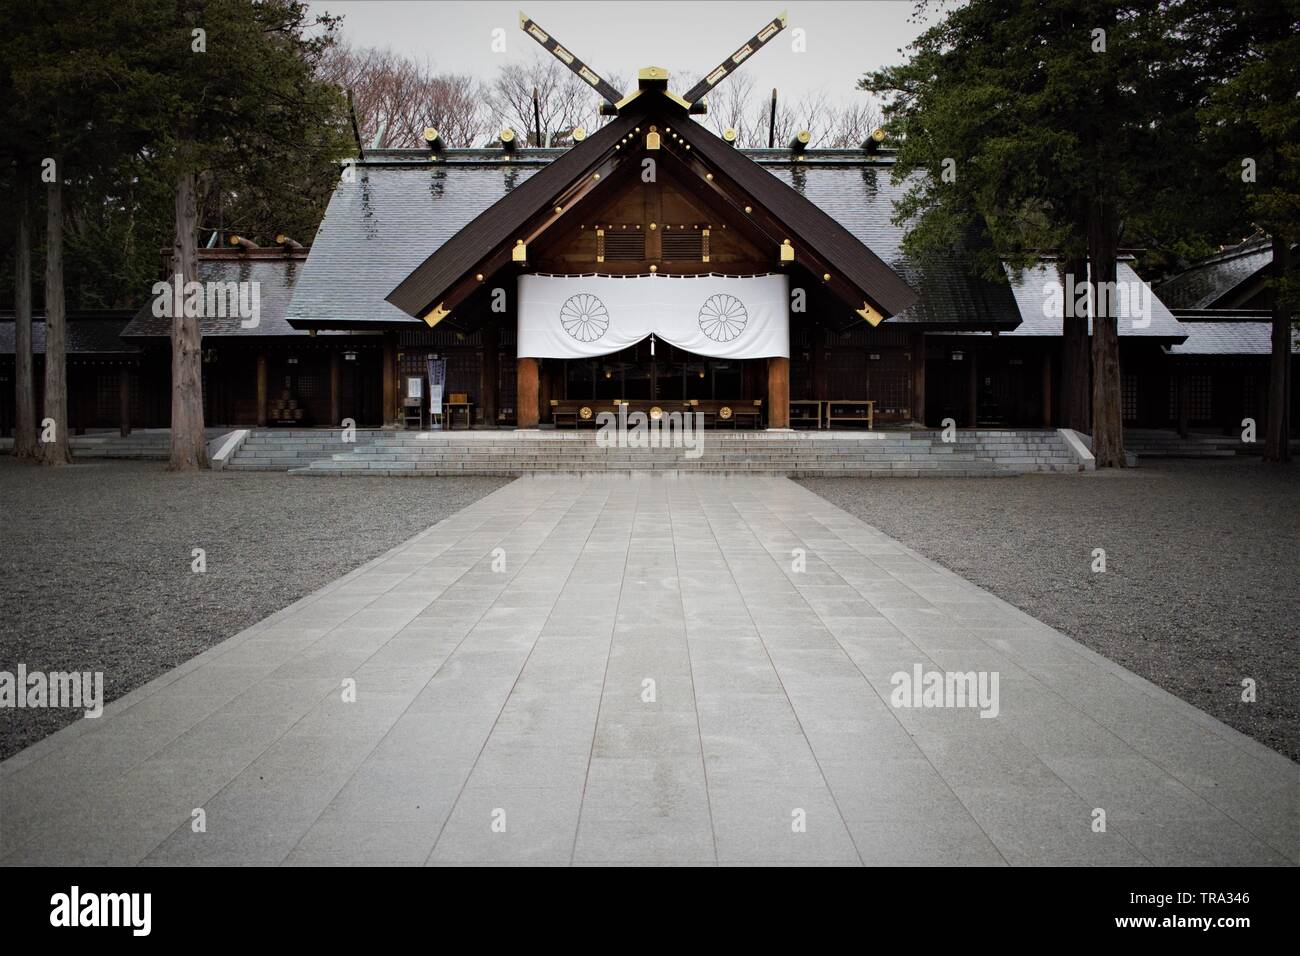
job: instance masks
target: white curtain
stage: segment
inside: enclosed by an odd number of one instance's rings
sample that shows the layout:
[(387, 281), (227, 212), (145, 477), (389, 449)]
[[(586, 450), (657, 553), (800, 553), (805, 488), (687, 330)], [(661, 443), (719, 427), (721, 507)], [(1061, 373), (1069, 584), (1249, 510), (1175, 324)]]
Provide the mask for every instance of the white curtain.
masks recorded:
[(730, 277), (718, 275), (688, 276), (565, 276), (523, 275), (518, 280), (518, 356), (541, 358), (577, 358), (607, 355), (635, 344), (650, 335), (695, 354), (723, 358), (789, 357), (789, 297), (787, 276)]

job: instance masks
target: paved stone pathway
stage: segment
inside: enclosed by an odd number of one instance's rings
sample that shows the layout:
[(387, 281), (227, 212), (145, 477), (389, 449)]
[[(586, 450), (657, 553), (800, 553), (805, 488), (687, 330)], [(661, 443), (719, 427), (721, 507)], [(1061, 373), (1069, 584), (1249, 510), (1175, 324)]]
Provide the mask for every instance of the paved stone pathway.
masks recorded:
[[(0, 862), (193, 864), (489, 863), (1278, 864), (1300, 862), (1300, 767), (1044, 626), (784, 478), (521, 479), (110, 706), (99, 720), (82, 720), (0, 765)], [(998, 716), (983, 719), (976, 708), (893, 708), (892, 674), (924, 670), (998, 672)], [(356, 702), (343, 701), (346, 680), (355, 681)], [(1095, 810), (1105, 811), (1105, 832), (1094, 832)]]

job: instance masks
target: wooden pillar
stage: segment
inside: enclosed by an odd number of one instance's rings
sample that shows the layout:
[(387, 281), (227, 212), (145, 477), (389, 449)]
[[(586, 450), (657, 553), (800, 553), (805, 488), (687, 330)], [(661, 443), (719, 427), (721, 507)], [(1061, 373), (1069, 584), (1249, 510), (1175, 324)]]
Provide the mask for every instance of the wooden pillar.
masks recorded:
[(1042, 359), (1042, 426), (1051, 428), (1053, 417), (1052, 370), (1051, 349), (1044, 351)]
[(536, 428), (538, 423), (539, 399), (539, 373), (538, 360), (534, 358), (519, 357), (516, 362), (517, 372), (517, 389), (516, 408), (517, 428)]
[(498, 325), (493, 321), (489, 321), (484, 324), (480, 333), (483, 351), (480, 369), (480, 384), (477, 399), (482, 418), (482, 422), (485, 427), (497, 427), (497, 391), (499, 371), (499, 346)]
[(330, 357), (330, 414), (331, 418), (330, 425), (334, 428), (341, 427), (341, 353), (336, 349), (332, 349)]
[(537, 358), (538, 377), (538, 396), (536, 404), (538, 411), (538, 421), (546, 421), (550, 415), (550, 401), (552, 397), (552, 388), (556, 374), (557, 366), (555, 361), (548, 362)]
[(1177, 373), (1177, 409), (1178, 413), (1177, 424), (1177, 430), (1180, 437), (1188, 437), (1189, 431), (1190, 381), (1186, 367), (1180, 367)]
[(397, 424), (399, 416), (397, 386), (397, 349), (395, 332), (384, 332), (383, 365), (382, 372), (383, 378), (382, 421), (385, 426)]
[(973, 349), (968, 352), (968, 426), (974, 428), (978, 423), (978, 366), (976, 353)]
[(81, 370), (70, 366), (67, 371), (68, 413), (74, 435), (84, 435), (86, 428), (86, 407), (85, 398), (86, 388), (82, 385), (81, 380), (84, 376)]
[(258, 427), (266, 427), (268, 418), (268, 387), (267, 356), (265, 352), (259, 352), (257, 356), (256, 375), (257, 409), (257, 416), (256, 423)]
[(774, 356), (768, 358), (767, 391), (768, 417), (768, 429), (789, 429), (789, 358)]
[(125, 364), (120, 367), (119, 382), (119, 417), (120, 435), (124, 437), (129, 436), (131, 432), (130, 412), (131, 408), (131, 367)]
[(915, 424), (924, 426), (925, 422), (926, 407), (925, 388), (925, 339), (923, 333), (916, 333), (912, 347), (912, 382), (913, 386), (912, 405), (912, 420)]

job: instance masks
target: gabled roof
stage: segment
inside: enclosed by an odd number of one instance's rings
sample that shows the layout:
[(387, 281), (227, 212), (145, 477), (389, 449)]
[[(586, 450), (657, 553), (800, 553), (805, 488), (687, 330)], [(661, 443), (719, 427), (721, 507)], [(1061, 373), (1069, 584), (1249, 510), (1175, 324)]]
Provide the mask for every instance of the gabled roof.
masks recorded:
[(972, 274), (958, 254), (933, 258), (923, 265), (905, 256), (902, 246), (908, 225), (893, 223), (894, 204), (911, 186), (912, 180), (894, 183), (892, 155), (867, 156), (860, 150), (807, 150), (802, 161), (792, 161), (788, 150), (753, 150), (746, 153), (761, 164), (762, 171), (781, 180), (818, 207), (905, 280), (918, 296), (917, 300), (888, 320), (891, 325), (914, 323), (933, 328), (977, 327), (1004, 331), (1015, 327), (1021, 319), (1008, 284), (984, 280)]
[[(130, 313), (122, 310), (106, 310), (102, 311), (70, 312), (66, 318), (66, 355), (132, 355), (140, 352), (139, 347), (121, 340), (120, 335), (129, 320)], [(16, 353), (15, 334), (15, 320), (13, 312), (0, 313), (0, 355), (12, 355)], [(45, 316), (41, 313), (33, 314), (32, 331), (33, 354), (43, 354), (45, 350)]]
[[(499, 149), (447, 149), (435, 160), (427, 150), (405, 149), (367, 150), (335, 189), (306, 263), (302, 267), (285, 319), (296, 328), (372, 328), (402, 324), (425, 327), (384, 297), (437, 249), (498, 201), (518, 190), (570, 152), (562, 149), (523, 149), (510, 156)], [(869, 154), (859, 149), (807, 149), (796, 163), (787, 149), (740, 149), (741, 153), (768, 175), (802, 194), (900, 275), (920, 295), (916, 302), (888, 320), (891, 325), (910, 323), (952, 327), (1013, 329), (1021, 320), (1009, 285), (976, 279), (957, 254), (921, 265), (902, 254), (905, 225), (892, 223), (893, 203), (911, 184), (892, 182), (893, 157), (887, 152)]]
[(1265, 237), (1249, 240), (1200, 262), (1177, 274), (1154, 284), (1161, 297), (1172, 309), (1203, 309), (1236, 305), (1234, 293), (1272, 263), (1271, 240)]
[[(831, 216), (696, 122), (692, 122), (679, 105), (654, 91), (645, 91), (598, 133), (576, 146), (485, 211), (430, 255), (385, 298), (408, 314), (419, 317), (446, 300), (449, 307), (456, 305), (453, 293), (463, 289), (468, 275), (496, 267), (525, 226), (543, 221), (553, 208), (558, 221), (569, 196), (592, 180), (597, 169), (609, 170), (623, 138), (660, 115), (666, 117), (664, 137), (672, 123), (684, 146), (685, 161), (705, 163), (715, 175), (743, 193), (748, 201), (773, 218), (806, 255), (810, 254), (827, 263), (835, 277), (830, 288), (855, 307), (862, 296), (888, 318), (916, 302), (916, 293), (885, 263)], [(670, 147), (665, 137), (662, 156)]]
[(386, 296), (387, 300), (410, 316), (419, 317), (446, 295), (450, 287), (472, 271), (495, 250), (511, 241), (524, 223), (555, 203), (556, 197), (603, 162), (623, 137), (633, 130), (640, 119), (640, 113), (630, 112), (617, 117), (580, 144), (564, 152), (545, 167), (500, 198), (437, 247)]
[(802, 246), (810, 246), (847, 280), (867, 295), (887, 317), (897, 314), (917, 302), (917, 294), (894, 270), (835, 218), (804, 195), (713, 134), (701, 124), (687, 121), (677, 125), (681, 136), (695, 153), (735, 182), (747, 195), (751, 196), (792, 232), (794, 242)]

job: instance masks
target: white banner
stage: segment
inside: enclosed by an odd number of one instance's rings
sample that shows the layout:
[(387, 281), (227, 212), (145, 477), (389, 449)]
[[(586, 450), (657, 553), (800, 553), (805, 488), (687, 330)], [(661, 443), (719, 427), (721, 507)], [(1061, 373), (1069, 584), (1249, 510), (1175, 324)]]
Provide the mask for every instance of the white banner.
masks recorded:
[(789, 357), (789, 297), (787, 276), (730, 277), (717, 275), (689, 276), (563, 276), (523, 275), (518, 280), (518, 357), (576, 358), (606, 355), (633, 345), (652, 334), (674, 346), (699, 355), (723, 358)]

